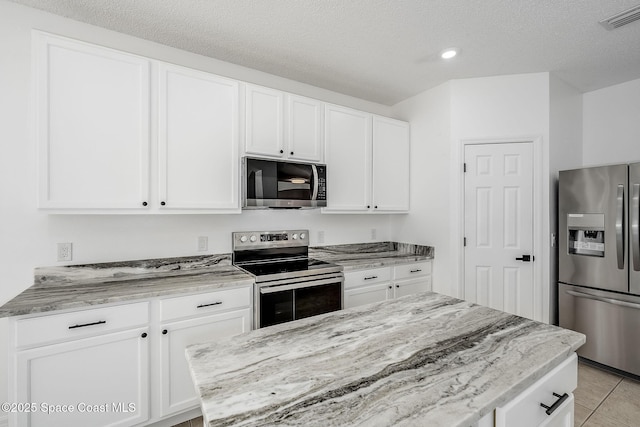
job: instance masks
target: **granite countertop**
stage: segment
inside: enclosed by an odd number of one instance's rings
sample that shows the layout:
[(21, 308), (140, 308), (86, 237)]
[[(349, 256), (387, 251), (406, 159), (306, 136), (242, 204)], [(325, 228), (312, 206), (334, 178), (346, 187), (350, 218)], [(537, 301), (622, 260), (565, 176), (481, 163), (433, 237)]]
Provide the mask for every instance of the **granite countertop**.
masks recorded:
[(0, 307), (0, 317), (5, 317), (83, 307), (170, 295), (174, 295), (250, 285), (254, 284), (253, 277), (232, 266), (230, 254), (145, 260), (68, 266), (45, 267), (36, 269), (34, 285)]
[(393, 242), (379, 242), (375, 243), (346, 244), (316, 247), (309, 248), (309, 256), (321, 260), (338, 264), (344, 267), (344, 271), (353, 271), (427, 260), (434, 258), (434, 248), (430, 246), (426, 246)]
[(563, 361), (586, 341), (584, 335), (438, 294), (429, 292), (385, 302), (358, 307), (261, 329), (215, 342), (189, 346), (186, 352), (206, 422), (211, 426), (256, 426), (260, 425), (321, 426), (469, 426), (497, 407), (509, 401)]
[[(231, 262), (231, 254), (209, 255), (62, 266), (42, 267), (35, 270), (34, 285), (0, 307), (0, 318), (5, 317), (45, 312), (151, 298), (161, 296), (195, 292), (204, 292), (215, 289), (249, 285), (253, 283), (253, 277), (234, 267)], [(342, 265), (345, 271), (428, 259), (433, 257), (433, 247), (388, 242), (364, 244), (349, 244), (310, 248), (310, 256)]]

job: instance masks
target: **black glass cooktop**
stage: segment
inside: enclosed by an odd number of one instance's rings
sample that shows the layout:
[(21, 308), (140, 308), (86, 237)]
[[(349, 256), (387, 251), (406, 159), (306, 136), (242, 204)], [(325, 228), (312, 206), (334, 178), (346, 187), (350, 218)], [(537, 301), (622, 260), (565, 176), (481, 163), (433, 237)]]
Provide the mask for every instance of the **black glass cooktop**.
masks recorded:
[(247, 264), (237, 265), (246, 271), (256, 276), (266, 276), (286, 273), (307, 272), (312, 272), (315, 270), (320, 270), (333, 265), (327, 262), (310, 258), (306, 258), (308, 259), (258, 263), (252, 264)]

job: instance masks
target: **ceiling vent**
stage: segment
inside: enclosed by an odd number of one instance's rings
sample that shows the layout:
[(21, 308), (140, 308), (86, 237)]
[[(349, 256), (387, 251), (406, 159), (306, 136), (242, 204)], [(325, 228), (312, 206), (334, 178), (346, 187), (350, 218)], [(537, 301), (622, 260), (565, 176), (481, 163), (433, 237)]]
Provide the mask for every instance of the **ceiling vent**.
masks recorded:
[(605, 27), (608, 30), (612, 30), (620, 27), (640, 19), (640, 4), (629, 9), (612, 16), (606, 19), (599, 21), (601, 25)]

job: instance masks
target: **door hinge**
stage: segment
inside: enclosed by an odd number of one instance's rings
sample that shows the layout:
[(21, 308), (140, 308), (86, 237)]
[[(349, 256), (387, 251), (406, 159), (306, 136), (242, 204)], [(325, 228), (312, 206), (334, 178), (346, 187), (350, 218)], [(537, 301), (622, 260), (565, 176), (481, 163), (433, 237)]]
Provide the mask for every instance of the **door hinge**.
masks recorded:
[(463, 163), (463, 172), (466, 173), (467, 171), (467, 167), (466, 163), (467, 162)]

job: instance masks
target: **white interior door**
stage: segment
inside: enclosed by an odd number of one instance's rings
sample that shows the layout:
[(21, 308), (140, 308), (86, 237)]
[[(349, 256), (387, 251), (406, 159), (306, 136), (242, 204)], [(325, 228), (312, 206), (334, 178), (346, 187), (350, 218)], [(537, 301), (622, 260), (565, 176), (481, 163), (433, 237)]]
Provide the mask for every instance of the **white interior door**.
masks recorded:
[[(465, 260), (464, 287), (466, 300), (529, 318), (534, 317), (533, 266), (534, 256), (533, 243), (533, 143), (518, 143), (469, 144), (465, 146), (465, 220)], [(530, 256), (530, 261), (526, 262), (526, 255)]]

